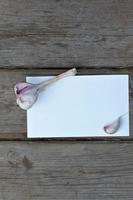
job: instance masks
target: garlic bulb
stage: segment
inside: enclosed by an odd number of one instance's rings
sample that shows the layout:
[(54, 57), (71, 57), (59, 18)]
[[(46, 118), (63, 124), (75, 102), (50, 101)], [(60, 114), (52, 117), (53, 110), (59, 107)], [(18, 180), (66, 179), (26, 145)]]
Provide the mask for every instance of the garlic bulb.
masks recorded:
[(66, 71), (66, 72), (59, 75), (49, 80), (43, 81), (42, 83), (38, 84), (34, 84), (23, 82), (18, 83), (14, 86), (14, 90), (16, 97), (16, 102), (19, 106), (21, 108), (25, 110), (31, 108), (36, 101), (40, 92), (44, 91), (47, 87), (48, 86), (54, 83), (59, 80), (68, 76), (72, 76), (76, 74), (77, 73), (76, 68), (73, 68), (73, 69)]

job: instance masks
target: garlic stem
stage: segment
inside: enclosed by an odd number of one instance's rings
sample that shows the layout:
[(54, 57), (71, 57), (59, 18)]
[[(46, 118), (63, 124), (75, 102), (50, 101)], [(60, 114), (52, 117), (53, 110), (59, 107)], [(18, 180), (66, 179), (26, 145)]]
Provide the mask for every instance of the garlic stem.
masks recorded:
[(77, 72), (76, 68), (73, 68), (63, 73), (48, 80), (46, 80), (36, 86), (39, 93), (43, 91), (45, 88), (46, 90), (46, 86), (47, 87), (59, 80), (69, 76), (74, 76)]
[(75, 68), (72, 69), (67, 71), (49, 80), (43, 82), (39, 84), (34, 84), (23, 82), (18, 83), (14, 86), (14, 90), (16, 97), (16, 101), (17, 103), (22, 109), (27, 110), (33, 106), (33, 105), (37, 100), (40, 92), (41, 92), (48, 86), (54, 83), (59, 80), (68, 76), (72, 76), (76, 74), (77, 72)]

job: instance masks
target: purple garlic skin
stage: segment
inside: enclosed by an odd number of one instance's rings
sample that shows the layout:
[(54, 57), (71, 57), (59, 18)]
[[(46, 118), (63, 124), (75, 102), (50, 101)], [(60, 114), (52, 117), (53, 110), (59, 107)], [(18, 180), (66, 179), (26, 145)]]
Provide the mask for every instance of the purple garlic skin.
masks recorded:
[(27, 110), (33, 106), (33, 105), (37, 100), (40, 92), (42, 92), (49, 86), (57, 81), (61, 79), (69, 76), (73, 76), (77, 73), (76, 68), (72, 68), (74, 69), (71, 69), (49, 80), (43, 81), (42, 83), (38, 84), (34, 84), (23, 82), (18, 83), (14, 86), (14, 90), (16, 97), (16, 102), (19, 106), (21, 108), (25, 110)]
[(14, 88), (15, 94), (17, 98), (16, 97), (16, 102), (20, 107), (21, 108), (25, 110), (29, 109), (36, 101), (38, 97), (38, 93), (39, 94), (34, 84), (26, 83), (20, 82), (22, 83), (17, 83)]
[(103, 130), (108, 134), (113, 134), (117, 132), (120, 127), (121, 123), (121, 116), (116, 119), (116, 120), (109, 124), (103, 127)]

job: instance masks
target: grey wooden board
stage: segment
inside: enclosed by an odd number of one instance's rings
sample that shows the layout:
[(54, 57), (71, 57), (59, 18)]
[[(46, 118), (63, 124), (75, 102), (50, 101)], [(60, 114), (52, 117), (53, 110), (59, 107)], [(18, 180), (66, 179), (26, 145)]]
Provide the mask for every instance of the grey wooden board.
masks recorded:
[(122, 143), (114, 142), (91, 142), (87, 141), (81, 142), (18, 142), (0, 142), (0, 200), (12, 200), (16, 199), (23, 200), (56, 200), (54, 199), (63, 200), (78, 200), (78, 199), (82, 200), (86, 199), (93, 200), (132, 200), (133, 196), (133, 191), (132, 187), (133, 183), (133, 154), (132, 156), (133, 148), (132, 142), (126, 142)]
[[(62, 72), (68, 70), (66, 69), (62, 70), (64, 69), (56, 70), (58, 69), (51, 70), (53, 69), (43, 70), (45, 69), (36, 70), (30, 69), (32, 70), (0, 70), (0, 94), (1, 92), (0, 99), (0, 138), (10, 139), (17, 138), (26, 138), (26, 134), (27, 130), (26, 129), (26, 111), (24, 111), (18, 107), (17, 107), (14, 93), (13, 88), (16, 83), (20, 81), (25, 81), (25, 77), (28, 75), (32, 76), (37, 75), (56, 75), (61, 73)], [(78, 74), (126, 74), (130, 74), (130, 130), (131, 138), (133, 135), (133, 125), (132, 121), (133, 117), (133, 69), (120, 69), (118, 70), (114, 69), (110, 69), (104, 68), (106, 69), (78, 69)]]
[[(0, 200), (52, 200), (56, 199), (60, 200), (77, 199), (101, 200), (105, 199), (110, 200), (133, 200), (133, 192), (132, 188), (133, 182), (133, 158), (132, 154), (133, 148), (132, 140), (133, 132), (133, 60), (133, 0), (92, 0), (31, 0), (27, 1), (13, 0), (0, 0), (0, 105)], [(105, 138), (99, 139), (85, 138), (92, 141), (62, 141), (28, 141), (26, 138), (26, 112), (20, 109), (16, 105), (13, 90), (13, 85), (21, 80), (25, 80), (26, 75), (56, 75), (66, 70), (58, 68), (69, 68), (72, 66), (78, 67), (79, 74), (117, 74), (126, 73), (130, 74), (130, 129), (131, 137), (121, 139), (109, 139)], [(12, 141), (14, 140), (24, 140), (22, 141)]]
[(22, 67), (43, 67), (52, 68), (73, 66), (88, 67), (120, 67), (133, 66), (133, 28), (132, 24), (133, 14), (133, 1), (131, 0), (84, 0), (54, 0), (50, 1), (38, 0), (23, 1), (15, 0), (14, 1), (8, 0), (0, 0), (0, 66), (13, 68), (17, 66)]

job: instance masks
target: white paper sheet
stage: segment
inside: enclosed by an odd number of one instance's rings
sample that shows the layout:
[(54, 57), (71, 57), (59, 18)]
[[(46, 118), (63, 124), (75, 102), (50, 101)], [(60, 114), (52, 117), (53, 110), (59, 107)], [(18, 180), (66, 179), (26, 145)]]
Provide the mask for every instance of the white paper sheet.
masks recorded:
[[(27, 111), (27, 127), (28, 137), (33, 138), (43, 137), (47, 138), (56, 137), (98, 137), (103, 136), (107, 137), (124, 136), (129, 136), (129, 102), (128, 79), (128, 75), (90, 75), (86, 76), (80, 76), (68, 77), (61, 80), (52, 85), (39, 95), (39, 97), (37, 101), (32, 108)], [(103, 126), (111, 122), (123, 114), (125, 114), (122, 119), (122, 123), (120, 128), (114, 135), (109, 135), (103, 131)], [(34, 83), (39, 83), (44, 80), (51, 78), (52, 77), (41, 77), (26, 77), (27, 82)]]

